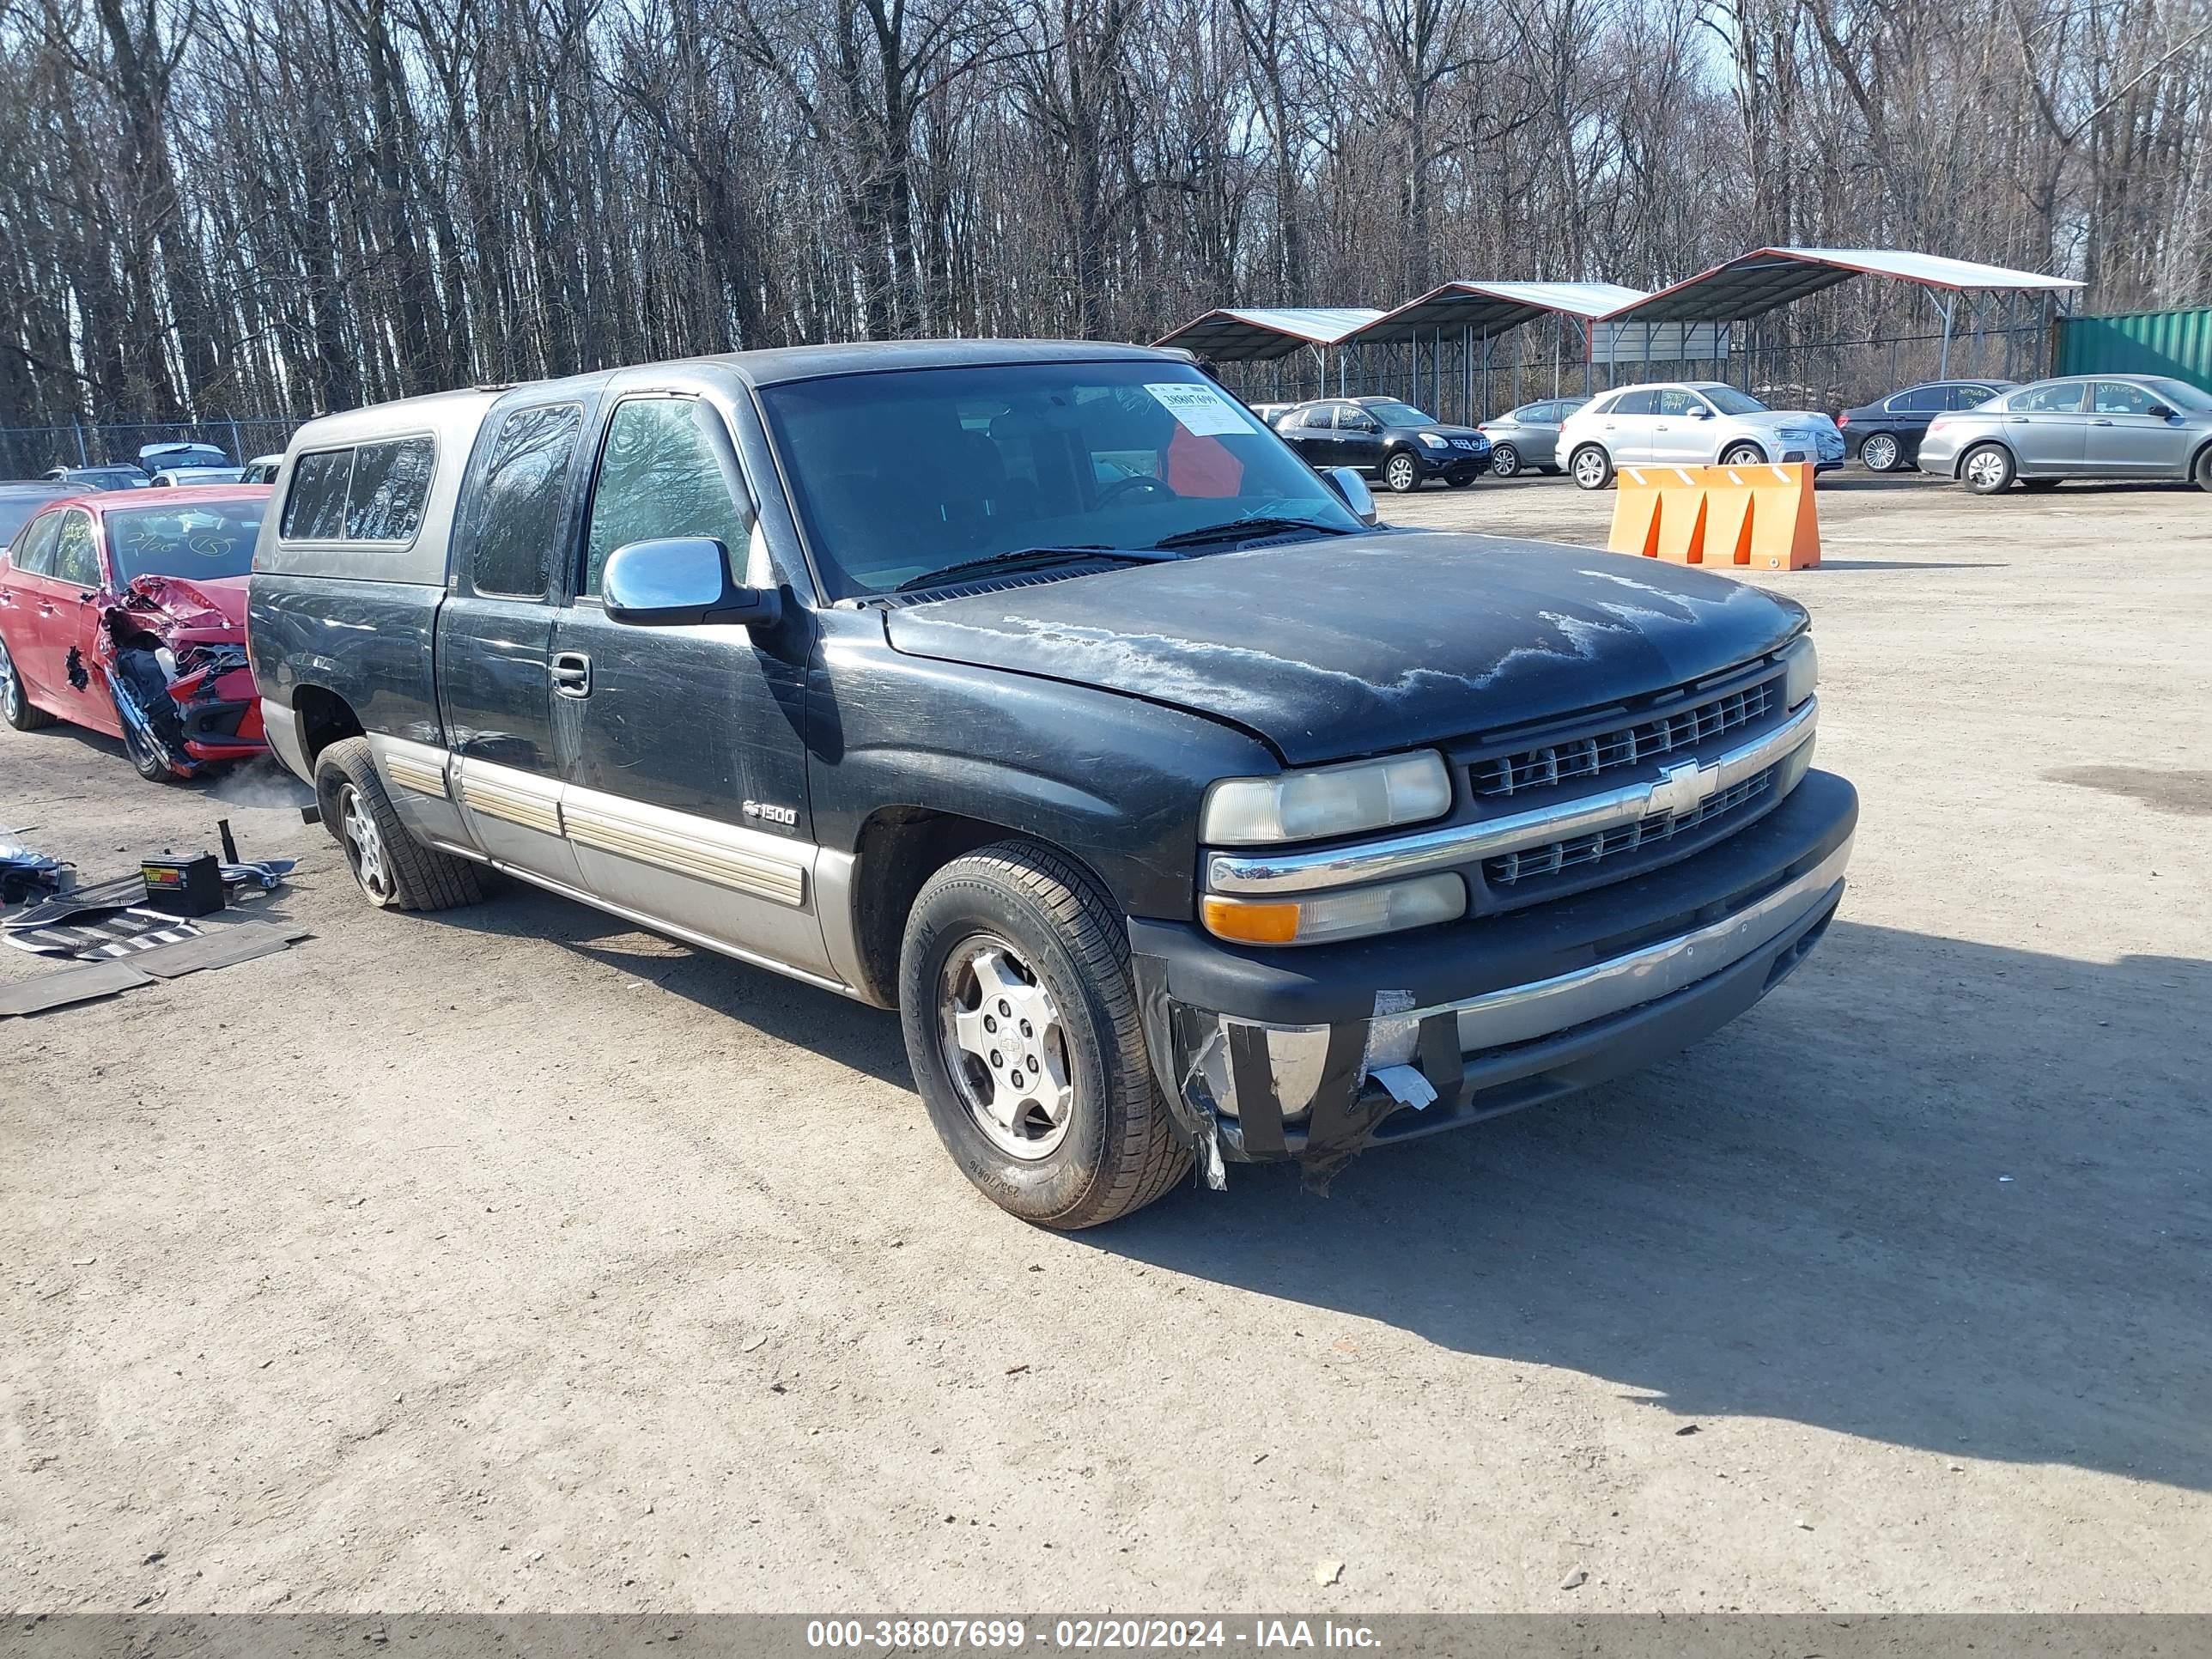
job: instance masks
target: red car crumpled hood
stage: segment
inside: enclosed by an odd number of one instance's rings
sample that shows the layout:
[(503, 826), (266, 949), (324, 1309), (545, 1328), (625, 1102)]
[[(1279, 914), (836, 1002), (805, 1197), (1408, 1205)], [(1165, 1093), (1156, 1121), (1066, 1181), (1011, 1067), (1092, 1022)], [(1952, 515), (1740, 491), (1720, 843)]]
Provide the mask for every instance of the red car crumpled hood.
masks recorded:
[(248, 586), (245, 577), (203, 579), (155, 574), (134, 578), (123, 594), (122, 605), (142, 627), (172, 641), (243, 636)]

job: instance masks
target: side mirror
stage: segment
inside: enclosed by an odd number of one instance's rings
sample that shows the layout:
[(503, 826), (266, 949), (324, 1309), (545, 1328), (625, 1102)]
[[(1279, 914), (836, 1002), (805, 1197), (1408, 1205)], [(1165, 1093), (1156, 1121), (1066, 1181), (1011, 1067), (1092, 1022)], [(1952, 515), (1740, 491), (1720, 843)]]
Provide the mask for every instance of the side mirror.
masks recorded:
[(726, 547), (719, 540), (704, 538), (665, 538), (627, 544), (609, 555), (601, 575), (601, 599), (606, 615), (613, 621), (640, 626), (678, 626), (708, 623), (765, 627), (781, 619), (781, 592), (738, 585), (730, 577)]
[(2161, 404), (2153, 404), (2146, 412), (2154, 418), (2165, 419), (2172, 418), (2176, 414), (2172, 409)]
[(1693, 419), (1706, 420), (1713, 418), (1713, 412), (1709, 406), (1700, 404), (1691, 405), (1686, 413)]
[(1378, 514), (1374, 498), (1364, 479), (1355, 469), (1346, 466), (1334, 466), (1323, 471), (1322, 477), (1361, 522), (1371, 527), (1377, 523)]

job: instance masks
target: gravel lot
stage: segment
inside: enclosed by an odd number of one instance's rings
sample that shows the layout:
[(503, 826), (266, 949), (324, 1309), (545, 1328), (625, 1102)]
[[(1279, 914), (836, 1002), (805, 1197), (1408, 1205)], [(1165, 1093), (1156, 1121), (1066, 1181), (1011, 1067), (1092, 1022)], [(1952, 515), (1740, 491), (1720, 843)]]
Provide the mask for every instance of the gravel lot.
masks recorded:
[[(2212, 1609), (2212, 496), (2144, 487), (1978, 501), (1949, 486), (1854, 475), (1821, 490), (1826, 566), (1768, 579), (1814, 609), (1826, 671), (1821, 755), (1864, 793), (1852, 892), (1821, 951), (1765, 1005), (1684, 1057), (1580, 1100), (1361, 1159), (1317, 1200), (1287, 1170), (1243, 1170), (1103, 1232), (1060, 1238), (1009, 1221), (953, 1172), (909, 1089), (896, 1021), (526, 890), (436, 918), (371, 913), (276, 773), (165, 790), (138, 782), (112, 742), (69, 729), (0, 736), (0, 818), (97, 878), (161, 845), (198, 849), (227, 812), (246, 853), (304, 859), (281, 911), (313, 933), (287, 953), (0, 1028), (0, 1607), (78, 1610), (716, 1609)], [(1534, 479), (1387, 502), (1392, 518), (1586, 542), (1601, 538), (1611, 501)]]

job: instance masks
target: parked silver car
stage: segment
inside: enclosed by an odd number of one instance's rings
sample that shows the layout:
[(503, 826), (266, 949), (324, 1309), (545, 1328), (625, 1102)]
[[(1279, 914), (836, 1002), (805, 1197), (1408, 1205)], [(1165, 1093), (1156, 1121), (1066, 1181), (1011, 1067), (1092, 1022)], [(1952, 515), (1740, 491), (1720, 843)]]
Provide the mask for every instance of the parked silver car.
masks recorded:
[(1525, 404), (1480, 425), (1478, 429), (1492, 441), (1492, 471), (1500, 477), (1511, 477), (1530, 469), (1550, 472), (1560, 470), (1556, 442), (1562, 422), (1591, 400), (1582, 396)]
[(1823, 472), (1843, 465), (1845, 441), (1832, 419), (1825, 414), (1799, 410), (1778, 411), (1723, 382), (1687, 382), (1631, 386), (1602, 395), (1569, 416), (1560, 427), (1557, 447), (1578, 487), (1602, 489), (1622, 465), (1754, 465), (1785, 461), (1807, 462)]
[(1974, 493), (1997, 494), (2018, 480), (2030, 489), (2049, 489), (2067, 478), (2190, 479), (2212, 492), (2212, 393), (2176, 379), (2140, 375), (2066, 376), (2039, 381), (1992, 399), (1972, 410), (1937, 415), (1922, 441), (1918, 456), (1923, 471), (1960, 478)]

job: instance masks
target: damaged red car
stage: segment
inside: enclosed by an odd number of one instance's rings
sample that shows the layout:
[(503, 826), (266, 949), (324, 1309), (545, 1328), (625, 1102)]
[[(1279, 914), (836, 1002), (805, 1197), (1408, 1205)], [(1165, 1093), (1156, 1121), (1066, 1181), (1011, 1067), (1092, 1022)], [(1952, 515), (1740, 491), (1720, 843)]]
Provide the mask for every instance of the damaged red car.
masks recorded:
[(257, 690), (246, 660), (244, 627), (247, 577), (270, 490), (265, 486), (214, 487), (167, 492), (150, 504), (147, 492), (93, 495), (56, 501), (21, 528), (0, 565), (0, 715), (19, 731), (65, 720), (118, 738), (139, 775), (155, 782), (191, 776), (210, 765), (266, 753)]

